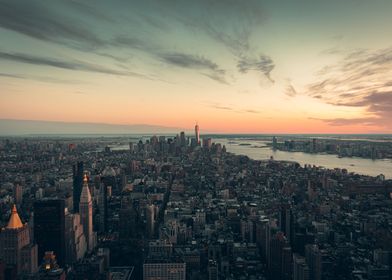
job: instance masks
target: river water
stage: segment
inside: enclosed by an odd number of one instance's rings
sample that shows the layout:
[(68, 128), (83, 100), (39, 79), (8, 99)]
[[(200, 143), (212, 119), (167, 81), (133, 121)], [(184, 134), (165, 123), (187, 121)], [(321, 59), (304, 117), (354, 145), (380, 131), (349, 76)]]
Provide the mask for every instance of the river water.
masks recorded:
[(350, 172), (354, 172), (360, 174), (374, 176), (381, 174), (384, 174), (387, 179), (392, 179), (392, 159), (380, 159), (376, 160), (354, 157), (348, 158), (339, 158), (338, 156), (329, 154), (314, 154), (299, 152), (273, 151), (270, 147), (265, 147), (266, 141), (253, 140), (243, 139), (237, 140), (222, 138), (217, 139), (213, 139), (213, 142), (220, 143), (226, 146), (227, 151), (235, 154), (244, 155), (256, 160), (263, 160), (268, 159), (272, 156), (276, 160), (293, 161), (297, 162), (303, 166), (305, 164), (320, 166), (331, 169), (336, 168), (346, 169)]

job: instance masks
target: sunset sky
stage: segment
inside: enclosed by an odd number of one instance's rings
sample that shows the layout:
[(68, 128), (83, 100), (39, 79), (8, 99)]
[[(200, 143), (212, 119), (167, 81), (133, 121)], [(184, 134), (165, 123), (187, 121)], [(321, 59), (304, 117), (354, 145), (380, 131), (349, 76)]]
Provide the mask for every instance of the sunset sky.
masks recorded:
[(392, 133), (392, 0), (334, 0), (322, 1), (308, 0), (266, 1), (258, 0), (149, 0), (137, 1), (125, 0), (99, 1), (95, 0), (35, 1), (0, 0), (0, 119), (12, 119), (121, 124), (147, 124), (186, 128), (193, 127), (197, 120), (202, 129), (212, 132), (235, 133)]

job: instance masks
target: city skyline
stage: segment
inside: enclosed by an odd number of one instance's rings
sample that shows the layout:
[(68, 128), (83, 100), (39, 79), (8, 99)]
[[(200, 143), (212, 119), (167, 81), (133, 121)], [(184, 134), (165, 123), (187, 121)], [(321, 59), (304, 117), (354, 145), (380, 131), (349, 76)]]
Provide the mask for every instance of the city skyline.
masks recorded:
[(0, 8), (0, 119), (56, 121), (70, 123), (101, 123), (119, 125), (145, 124), (166, 127), (192, 129), (197, 121), (203, 131), (222, 133), (392, 133), (392, 90), (392, 42), (387, 26), (392, 26), (392, 2), (355, 0), (345, 1), (268, 1), (203, 0), (199, 1), (118, 1), (109, 3), (105, 1), (1, 1)]

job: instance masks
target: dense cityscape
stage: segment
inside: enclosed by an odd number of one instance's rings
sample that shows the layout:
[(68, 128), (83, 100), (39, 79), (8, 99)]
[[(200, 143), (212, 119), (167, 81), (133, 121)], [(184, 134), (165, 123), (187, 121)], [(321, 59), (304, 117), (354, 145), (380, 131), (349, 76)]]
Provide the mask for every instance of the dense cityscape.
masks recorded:
[(0, 280), (392, 280), (392, 0), (294, 0), (0, 0)]
[(136, 141), (129, 141), (127, 149), (115, 149), (116, 140), (110, 138), (16, 137), (3, 138), (0, 142), (0, 198), (1, 220), (0, 245), (0, 279), (168, 279), (268, 279), (273, 280), (392, 279), (392, 180), (386, 180), (382, 174), (373, 177), (351, 173), (344, 169), (329, 169), (287, 161), (257, 160), (227, 152), (226, 147), (200, 135), (196, 124), (194, 135), (159, 136), (143, 137)]

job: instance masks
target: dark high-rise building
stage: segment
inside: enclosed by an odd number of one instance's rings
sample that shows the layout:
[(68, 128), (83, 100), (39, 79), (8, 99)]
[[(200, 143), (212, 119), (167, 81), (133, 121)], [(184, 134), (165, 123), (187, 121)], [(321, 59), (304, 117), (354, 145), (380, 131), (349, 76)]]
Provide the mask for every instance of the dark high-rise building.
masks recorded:
[(215, 280), (219, 279), (218, 274), (218, 266), (216, 261), (214, 260), (209, 260), (208, 269), (208, 279), (211, 280)]
[(322, 255), (318, 245), (314, 244), (309, 244), (305, 246), (305, 253), (306, 261), (309, 265), (310, 279), (315, 280), (321, 280), (322, 278)]
[(291, 209), (289, 205), (285, 205), (281, 207), (279, 214), (279, 225), (281, 230), (285, 235), (287, 239), (290, 243), (292, 242), (293, 234), (293, 217)]
[(34, 235), (35, 241), (38, 245), (38, 257), (39, 263), (43, 258), (46, 251), (53, 251), (56, 256), (60, 266), (64, 266), (65, 260), (65, 201), (60, 199), (47, 199), (34, 202)]
[(132, 201), (129, 201), (125, 199), (123, 199), (121, 203), (121, 208), (119, 212), (119, 217), (120, 221), (119, 228), (119, 235), (120, 239), (129, 239), (135, 237), (136, 229), (136, 220), (137, 218), (136, 213), (133, 207)]
[(202, 144), (203, 148), (208, 149), (210, 149), (212, 145), (212, 139), (210, 138), (203, 138), (203, 142)]
[(16, 205), (20, 205), (22, 202), (23, 196), (23, 192), (22, 187), (19, 182), (17, 182), (14, 184), (13, 193), (14, 197), (14, 201)]
[(74, 165), (73, 166), (73, 209), (74, 213), (78, 213), (79, 211), (79, 206), (81, 193), (83, 185), (83, 181), (84, 171), (83, 162), (81, 161)]
[(297, 254), (293, 254), (293, 280), (309, 280), (310, 278), (309, 272), (309, 268), (306, 262), (305, 258)]
[(182, 131), (180, 134), (180, 145), (183, 147), (187, 146), (186, 145), (186, 141), (185, 132)]
[(101, 183), (100, 187), (98, 205), (100, 215), (99, 224), (99, 231), (102, 232), (106, 232), (108, 228), (108, 200), (107, 202), (108, 193), (107, 186), (103, 183)]
[(270, 241), (269, 270), (271, 279), (278, 280), (287, 280), (291, 279), (292, 275), (292, 253), (291, 248), (283, 232), (278, 232)]

